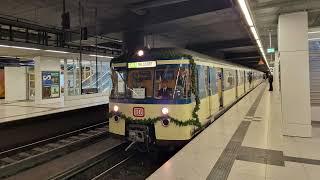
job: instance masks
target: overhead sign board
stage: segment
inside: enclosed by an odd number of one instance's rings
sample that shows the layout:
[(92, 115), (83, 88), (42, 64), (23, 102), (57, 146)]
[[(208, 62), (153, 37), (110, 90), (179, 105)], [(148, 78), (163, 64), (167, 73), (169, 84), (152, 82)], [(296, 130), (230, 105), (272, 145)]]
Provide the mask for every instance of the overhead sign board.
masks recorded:
[(128, 68), (143, 68), (156, 67), (156, 61), (144, 61), (142, 62), (134, 62), (128, 63)]
[(274, 53), (275, 51), (275, 49), (273, 48), (268, 48), (267, 51), (267, 53)]

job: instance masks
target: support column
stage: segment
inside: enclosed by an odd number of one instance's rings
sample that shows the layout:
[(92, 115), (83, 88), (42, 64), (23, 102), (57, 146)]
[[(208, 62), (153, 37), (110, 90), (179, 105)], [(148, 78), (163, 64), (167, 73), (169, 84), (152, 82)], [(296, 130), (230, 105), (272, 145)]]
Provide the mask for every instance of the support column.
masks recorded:
[(280, 80), (279, 67), (280, 69), (279, 55), (280, 55), (278, 51), (276, 53), (275, 51), (275, 56), (274, 67), (273, 71), (274, 87), (274, 91), (278, 93), (280, 92), (280, 83), (279, 78)]
[(307, 12), (298, 12), (296, 13), (285, 14), (279, 16), (278, 33), (278, 42), (280, 57), (281, 94), (282, 106), (283, 134), (289, 136), (312, 137), (311, 116), (310, 93), (309, 68), (308, 32), (308, 16)]
[[(60, 84), (58, 84), (59, 88), (59, 94), (58, 96), (55, 92), (53, 95), (54, 90), (54, 86), (56, 86), (56, 80), (54, 83), (52, 80), (51, 84), (54, 85), (44, 89), (43, 86), (43, 72), (58, 72), (59, 74), (59, 81), (60, 79), (60, 69), (61, 71), (60, 63), (60, 59), (58, 58), (47, 57), (39, 56), (38, 56), (34, 58), (34, 60), (35, 86), (35, 103), (38, 104), (42, 104), (59, 103), (63, 102), (63, 99), (61, 95), (61, 89)], [(53, 93), (51, 97), (44, 98), (43, 95), (44, 93), (43, 90), (49, 91), (44, 94), (50, 94)]]

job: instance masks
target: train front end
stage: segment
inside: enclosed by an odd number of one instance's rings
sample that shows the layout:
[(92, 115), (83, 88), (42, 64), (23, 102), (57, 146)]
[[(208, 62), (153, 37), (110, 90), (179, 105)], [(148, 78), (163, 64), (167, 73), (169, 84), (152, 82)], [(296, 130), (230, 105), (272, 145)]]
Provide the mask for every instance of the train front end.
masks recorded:
[(192, 100), (190, 68), (189, 59), (180, 59), (143, 61), (138, 62), (112, 63), (112, 77), (113, 87), (110, 98), (109, 107), (109, 132), (124, 137), (130, 141), (136, 142), (164, 144), (171, 143), (177, 143), (177, 141), (185, 141), (191, 139), (196, 128), (195, 122), (193, 119), (193, 111), (195, 104)]

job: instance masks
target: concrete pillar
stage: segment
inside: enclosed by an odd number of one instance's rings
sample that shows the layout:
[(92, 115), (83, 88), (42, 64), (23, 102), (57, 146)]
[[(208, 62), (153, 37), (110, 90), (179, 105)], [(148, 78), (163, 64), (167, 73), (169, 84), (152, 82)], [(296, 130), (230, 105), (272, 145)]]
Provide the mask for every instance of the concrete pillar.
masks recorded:
[(21, 100), (26, 100), (27, 98), (27, 77), (26, 68), (24, 67), (5, 67), (5, 101), (8, 102), (16, 101)]
[(273, 71), (274, 83), (274, 91), (278, 93), (280, 90), (280, 80), (279, 82), (280, 77), (279, 70), (280, 66), (279, 57), (280, 55), (278, 51), (276, 53), (275, 51), (275, 56), (274, 67)]
[(280, 56), (281, 82), (282, 117), (283, 123), (283, 134), (289, 136), (312, 137), (311, 116), (310, 93), (309, 68), (308, 32), (308, 16), (307, 12), (298, 12), (296, 13), (284, 14), (279, 16), (278, 31), (278, 44)]
[(43, 81), (42, 73), (45, 72), (52, 72), (52, 71), (61, 73), (60, 72), (61, 68), (60, 67), (60, 59), (58, 58), (56, 58), (39, 56), (37, 57), (34, 58), (35, 67), (34, 65), (35, 73), (35, 103), (38, 104), (42, 104), (59, 103), (63, 102), (63, 98), (61, 95), (61, 87), (59, 87), (60, 91), (60, 93), (58, 97), (47, 98), (43, 98)]

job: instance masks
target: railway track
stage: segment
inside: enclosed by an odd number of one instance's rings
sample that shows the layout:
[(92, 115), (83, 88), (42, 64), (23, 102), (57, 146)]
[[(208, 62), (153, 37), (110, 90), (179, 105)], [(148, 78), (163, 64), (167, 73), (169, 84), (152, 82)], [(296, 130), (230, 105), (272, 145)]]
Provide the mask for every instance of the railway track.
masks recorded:
[(127, 147), (128, 143), (122, 143), (117, 146), (112, 148), (89, 160), (73, 168), (59, 174), (48, 179), (53, 180), (97, 180), (112, 179), (116, 180), (129, 179), (145, 179), (150, 175), (172, 156), (176, 151), (169, 152), (159, 151), (155, 151), (147, 153), (138, 152), (134, 150), (129, 151), (125, 151), (125, 147)]
[(15, 174), (21, 171), (32, 167), (76, 150), (100, 139), (107, 135), (107, 123), (101, 123), (83, 128), (70, 132), (39, 141), (35, 142), (11, 149), (4, 151), (0, 152), (0, 178), (7, 177), (11, 175)]
[(98, 179), (106, 174), (112, 170), (116, 169), (116, 168), (125, 163), (129, 160), (133, 158), (136, 153), (135, 151), (131, 151), (127, 152), (124, 150), (127, 145), (127, 143), (122, 143), (110, 149), (106, 149), (105, 151), (85, 162), (73, 168), (59, 174), (53, 177), (48, 178), (54, 180), (64, 180), (69, 179), (67, 180), (88, 179)]

